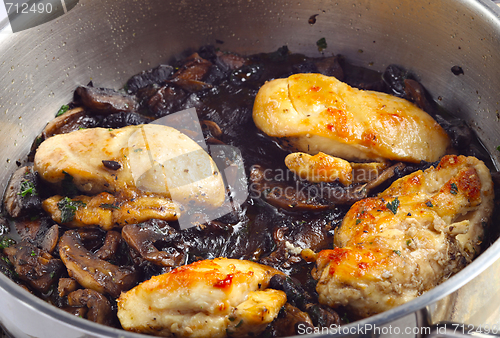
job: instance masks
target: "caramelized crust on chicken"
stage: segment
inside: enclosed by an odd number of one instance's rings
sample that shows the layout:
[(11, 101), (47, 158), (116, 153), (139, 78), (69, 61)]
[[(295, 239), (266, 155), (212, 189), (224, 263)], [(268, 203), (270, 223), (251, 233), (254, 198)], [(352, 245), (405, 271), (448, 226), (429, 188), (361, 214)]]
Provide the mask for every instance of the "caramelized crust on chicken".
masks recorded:
[(422, 110), (406, 100), (379, 92), (358, 90), (334, 78), (316, 74), (297, 74), (285, 79), (277, 79), (266, 83), (259, 91), (255, 100), (253, 111), (253, 118), (256, 126), (268, 135), (279, 139), (283, 146), (293, 151), (302, 151), (313, 155), (320, 152), (350, 160), (374, 160), (379, 161), (384, 159), (413, 162), (428, 161), (436, 161), (444, 155), (449, 143), (448, 136), (435, 120)]
[(35, 155), (34, 168), (45, 181), (60, 185), (69, 177), (78, 190), (91, 195), (103, 192), (115, 193), (128, 189), (157, 194), (163, 197), (172, 198), (182, 204), (195, 200), (200, 203), (211, 206), (220, 206), (225, 198), (225, 190), (221, 175), (212, 159), (195, 141), (173, 128), (161, 125), (148, 124), (114, 129), (92, 128), (54, 136), (42, 142)]
[(424, 171), (418, 171), (398, 180), (377, 197), (364, 199), (354, 204), (345, 217), (334, 238), (336, 249), (320, 251), (316, 262), (317, 269), (312, 276), (319, 280), (317, 287), (320, 302), (333, 307), (345, 306), (358, 316), (365, 317), (379, 313), (411, 300), (445, 280), (465, 266), (479, 253), (485, 225), (492, 214), (494, 193), (490, 173), (484, 163), (473, 157), (448, 155), (444, 157), (436, 168), (432, 167)]
[(217, 259), (200, 261), (176, 269), (168, 273), (154, 277), (120, 296), (118, 300), (118, 317), (123, 328), (130, 331), (166, 336), (187, 337), (225, 337), (229, 334), (232, 337), (252, 335), (258, 336), (272, 320), (276, 318), (281, 308), (286, 302), (285, 292), (267, 288), (273, 275), (282, 273), (272, 268), (250, 261), (222, 258)]
[(285, 161), (285, 165), (302, 179), (317, 183), (324, 182), (332, 182), (336, 180), (346, 186), (354, 183), (369, 182), (375, 180), (389, 165), (385, 162), (357, 163), (351, 163), (342, 159), (320, 152), (313, 156), (306, 153), (296, 152), (286, 156)]
[(52, 219), (56, 222), (72, 228), (76, 228), (97, 225), (107, 231), (112, 229), (116, 226), (120, 227), (130, 224), (137, 224), (152, 219), (159, 219), (167, 221), (172, 221), (177, 220), (180, 213), (180, 207), (170, 199), (156, 196), (151, 197), (147, 196), (137, 196), (126, 199), (115, 198), (113, 195), (104, 192), (95, 196), (87, 196), (85, 195), (77, 196), (71, 200), (75, 209), (73, 217), (66, 219), (60, 207), (59, 203), (67, 198), (58, 195), (52, 196), (42, 202), (42, 208), (51, 215)]

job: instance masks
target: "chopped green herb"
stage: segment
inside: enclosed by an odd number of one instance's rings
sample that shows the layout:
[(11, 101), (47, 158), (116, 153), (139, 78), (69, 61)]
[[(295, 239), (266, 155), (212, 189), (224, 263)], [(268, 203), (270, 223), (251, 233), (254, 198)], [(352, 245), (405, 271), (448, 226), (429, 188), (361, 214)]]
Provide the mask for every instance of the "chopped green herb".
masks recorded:
[(406, 245), (409, 246), (410, 245), (412, 240), (410, 239), (409, 239), (406, 241)]
[(72, 197), (78, 194), (78, 190), (76, 186), (73, 182), (73, 177), (65, 171), (64, 170), (62, 171), (65, 176), (63, 180), (61, 182), (61, 186), (63, 190), (65, 195)]
[(72, 221), (75, 215), (76, 210), (81, 206), (83, 207), (87, 205), (84, 202), (80, 201), (74, 201), (69, 198), (70, 197), (66, 197), (62, 199), (56, 204), (61, 212), (61, 223), (66, 223)]
[(3, 249), (11, 246), (12, 245), (16, 244), (16, 242), (12, 239), (7, 237), (3, 237), (0, 241), (0, 249)]
[(62, 105), (56, 114), (56, 117), (58, 117), (62, 115), (68, 111), (69, 110), (69, 106), (67, 105)]
[(401, 252), (398, 250), (393, 250), (393, 252), (397, 254), (399, 256), (401, 256)]
[(55, 272), (51, 272), (49, 276), (50, 276), (50, 277), (52, 280), (55, 276)]
[(20, 191), (21, 192), (17, 193), (23, 197), (26, 197), (28, 195), (34, 196), (38, 194), (37, 193), (36, 188), (33, 182), (27, 180), (23, 180), (21, 183), (20, 187)]
[(327, 43), (325, 38), (324, 37), (320, 39), (316, 42), (317, 48), (318, 46), (318, 51), (321, 52), (327, 48)]
[(429, 207), (433, 207), (433, 205), (431, 201), (427, 201), (425, 204)]
[(233, 320), (234, 322), (236, 318), (232, 316), (230, 316), (229, 315), (228, 320), (232, 322)]
[(500, 151), (500, 144), (498, 147), (497, 145), (497, 150)]
[(450, 193), (456, 195), (458, 192), (458, 188), (456, 184), (455, 183), (451, 183), (450, 186)]
[(139, 149), (135, 149), (134, 152), (140, 152), (144, 150), (141, 148), (137, 148)]
[(37, 255), (35, 251), (33, 250), (32, 250), (30, 255), (33, 257)]
[(239, 328), (243, 323), (243, 320), (241, 320), (235, 327), (235, 328)]
[(106, 203), (105, 204), (101, 204), (100, 207), (106, 209), (115, 209), (119, 210), (120, 209), (119, 207), (112, 204)]
[(6, 264), (11, 265), (12, 265), (12, 264), (8, 258), (4, 256), (1, 257), (1, 258)]
[(396, 214), (400, 203), (398, 199), (398, 197), (396, 197), (392, 202), (388, 202), (386, 205), (387, 208), (394, 214)]
[(357, 225), (362, 222), (362, 219), (356, 219), (356, 225)]
[(347, 315), (347, 313), (344, 313), (344, 314), (341, 319), (345, 324), (351, 323), (350, 322), (350, 321)]

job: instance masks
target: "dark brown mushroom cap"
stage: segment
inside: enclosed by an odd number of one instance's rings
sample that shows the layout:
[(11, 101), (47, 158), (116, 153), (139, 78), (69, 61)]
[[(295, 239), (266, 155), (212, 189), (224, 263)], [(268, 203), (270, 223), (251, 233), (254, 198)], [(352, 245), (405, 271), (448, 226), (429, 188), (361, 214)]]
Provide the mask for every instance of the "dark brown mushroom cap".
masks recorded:
[(69, 276), (77, 280), (80, 285), (104, 294), (108, 294), (114, 297), (118, 297), (121, 292), (129, 289), (134, 286), (137, 280), (137, 274), (135, 269), (127, 267), (119, 267), (100, 258), (95, 254), (86, 249), (82, 241), (79, 230), (69, 230), (64, 233), (61, 238), (59, 244), (59, 253), (62, 260), (68, 270)]
[(51, 255), (32, 244), (27, 241), (22, 241), (19, 244), (5, 248), (4, 252), (8, 257), (20, 279), (27, 282), (33, 288), (41, 292), (47, 292), (51, 286), (53, 284), (57, 281), (63, 270), (64, 266), (61, 260), (55, 258)]
[(13, 175), (10, 180), (4, 196), (4, 203), (5, 209), (11, 217), (18, 217), (26, 213), (31, 213), (32, 211), (41, 209), (41, 199), (37, 191), (38, 182), (37, 181), (37, 175), (33, 170), (33, 166), (25, 166), (18, 169)]
[[(127, 225), (122, 228), (122, 235), (127, 244), (139, 253), (142, 258), (155, 264), (167, 267), (177, 267), (185, 260), (185, 249), (181, 243), (181, 241), (175, 240), (177, 236), (177, 232), (172, 228), (167, 225), (161, 230), (151, 222), (144, 222), (146, 223)], [(173, 247), (168, 252), (158, 250), (155, 246), (155, 242), (176, 242), (177, 248)]]
[(55, 118), (48, 123), (42, 132), (42, 139), (46, 139), (52, 136), (59, 134), (63, 134), (67, 133), (84, 128), (90, 128), (98, 126), (98, 121), (95, 117), (91, 116), (81, 107), (77, 107)]
[(106, 325), (112, 325), (112, 316), (113, 312), (109, 300), (100, 293), (90, 289), (80, 289), (70, 293), (68, 296), (68, 305), (75, 307), (81, 307), (85, 306), (89, 309), (86, 315), (87, 319), (88, 319), (94, 322)]
[(75, 91), (74, 96), (75, 102), (82, 105), (84, 107), (90, 112), (102, 114), (109, 114), (123, 112), (132, 112), (136, 110), (137, 104), (133, 96), (122, 94), (111, 89), (103, 88), (97, 88), (89, 86), (79, 86)]

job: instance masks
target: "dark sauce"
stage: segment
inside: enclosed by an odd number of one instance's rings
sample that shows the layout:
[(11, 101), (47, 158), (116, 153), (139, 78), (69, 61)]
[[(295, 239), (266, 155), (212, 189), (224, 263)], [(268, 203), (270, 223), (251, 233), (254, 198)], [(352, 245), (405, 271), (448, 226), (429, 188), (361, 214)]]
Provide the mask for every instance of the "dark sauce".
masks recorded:
[[(199, 119), (215, 122), (222, 133), (216, 136), (212, 130), (205, 134), (206, 143), (216, 142), (233, 146), (240, 150), (248, 177), (252, 167), (258, 165), (272, 170), (274, 180), (286, 184), (294, 184), (294, 177), (283, 163), (288, 151), (257, 129), (252, 120), (252, 111), (254, 99), (260, 87), (267, 81), (277, 78), (284, 78), (296, 73), (319, 73), (336, 77), (354, 87), (384, 92), (410, 100), (431, 114), (448, 132), (458, 153), (477, 156), (493, 170), (493, 165), (489, 156), (467, 125), (439, 107), (411, 73), (392, 64), (382, 73), (352, 65), (341, 56), (322, 58), (312, 58), (290, 52), (286, 46), (274, 52), (257, 54), (245, 57), (219, 51), (210, 45), (197, 50), (197, 58), (192, 59), (192, 53), (168, 65), (162, 65), (132, 77), (121, 92), (107, 90), (92, 104), (100, 110), (75, 120), (72, 130), (82, 127), (96, 127), (117, 128), (132, 124), (146, 123), (187, 108), (195, 108)], [(310, 274), (313, 264), (305, 262), (299, 255), (291, 253), (290, 247), (309, 248), (316, 252), (332, 248), (334, 233), (350, 205), (335, 206), (317, 211), (277, 208), (261, 194), (251, 194), (237, 210), (203, 226), (179, 230), (175, 223), (150, 221), (150, 225), (162, 231), (168, 227), (170, 234), (154, 244), (160, 251), (185, 251), (186, 257), (183, 264), (202, 259), (225, 257), (251, 260), (272, 266), (286, 273), (307, 293), (309, 302), (317, 302), (315, 283)], [(141, 281), (169, 270), (148, 262), (136, 260), (128, 246), (123, 242), (113, 260), (117, 264), (134, 265), (141, 275)], [(48, 292), (33, 291), (36, 295), (61, 308), (68, 308), (67, 301), (56, 292), (56, 282)], [(14, 233), (30, 218), (47, 218), (40, 210), (35, 210), (31, 215), (11, 220), (13, 231), (9, 236), (19, 239), (24, 236)], [(81, 106), (84, 95), (101, 93), (91, 85), (79, 90), (69, 107)], [(119, 111), (103, 114), (103, 100), (116, 94), (115, 98), (104, 103), (117, 107), (128, 101), (125, 107), (135, 106), (128, 111)], [(84, 243), (88, 249), (94, 252), (104, 243), (104, 234), (95, 229), (96, 236)], [(402, 172), (397, 172), (392, 181), (414, 171), (427, 168), (432, 163), (408, 164)], [(5, 259), (0, 262), (0, 270), (19, 283), (24, 284), (12, 271), (12, 267)], [(184, 79), (171, 83), (172, 76), (181, 70), (185, 70)], [(49, 186), (41, 189), (42, 198), (54, 194)], [(0, 225), (0, 238), (6, 238), (6, 226)], [(270, 336), (280, 333), (273, 329), (266, 331)], [(349, 320), (341, 309), (339, 317)], [(67, 229), (60, 226), (61, 235)], [(110, 298), (115, 310), (114, 300)], [(56, 249), (53, 254), (59, 256)], [(59, 277), (68, 277), (66, 273)]]

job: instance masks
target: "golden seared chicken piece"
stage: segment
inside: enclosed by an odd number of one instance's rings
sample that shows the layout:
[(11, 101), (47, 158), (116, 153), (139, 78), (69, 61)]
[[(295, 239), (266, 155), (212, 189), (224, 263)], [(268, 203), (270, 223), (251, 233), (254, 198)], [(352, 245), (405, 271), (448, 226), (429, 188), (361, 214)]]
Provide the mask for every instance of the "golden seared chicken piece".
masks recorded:
[(433, 118), (413, 104), (403, 99), (379, 92), (358, 90), (334, 78), (318, 74), (297, 74), (285, 79), (277, 79), (266, 83), (259, 91), (256, 97), (253, 109), (253, 118), (256, 126), (269, 136), (279, 139), (283, 146), (289, 150), (305, 152), (312, 155), (322, 152), (351, 161), (370, 160), (380, 161), (385, 159), (411, 162), (436, 161), (444, 155), (449, 143), (449, 138), (445, 132)]
[(110, 230), (117, 226), (121, 227), (130, 224), (137, 224), (152, 219), (160, 219), (168, 221), (172, 221), (177, 220), (180, 210), (179, 206), (170, 199), (166, 198), (145, 196), (137, 196), (124, 199), (117, 198), (109, 193), (104, 192), (94, 196), (79, 195), (71, 199), (58, 195), (53, 196), (47, 199), (42, 202), (42, 208), (51, 215), (52, 219), (56, 222), (72, 228), (83, 227), (95, 225), (99, 225), (103, 230)]
[(282, 273), (272, 268), (250, 261), (222, 258), (200, 261), (176, 269), (160, 276), (155, 276), (120, 296), (118, 300), (118, 317), (123, 328), (130, 331), (164, 336), (187, 337), (237, 337), (250, 335), (257, 336), (276, 318), (281, 308), (286, 302), (285, 292), (267, 288), (272, 276)]
[(354, 183), (367, 182), (374, 180), (381, 174), (383, 170), (387, 168), (387, 163), (382, 162), (362, 163), (351, 163), (345, 160), (320, 152), (313, 156), (306, 153), (296, 152), (288, 155), (285, 159), (285, 165), (293, 172), (301, 178), (315, 183), (326, 182), (332, 182), (338, 179), (340, 183), (346, 186)]
[[(34, 168), (43, 180), (61, 187), (69, 183), (85, 194), (93, 195), (106, 192), (115, 196), (117, 200), (113, 207), (117, 210), (128, 210), (127, 213), (139, 214), (153, 208), (157, 214), (167, 212), (166, 216), (160, 218), (169, 220), (173, 214), (169, 211), (179, 208), (175, 203), (186, 206), (193, 201), (204, 206), (219, 207), (225, 200), (225, 189), (222, 178), (213, 160), (196, 142), (174, 128), (160, 125), (149, 124), (113, 129), (95, 128), (75, 131), (50, 137), (39, 146), (35, 155)], [(124, 223), (135, 223), (135, 218), (122, 213)], [(45, 202), (45, 206), (57, 204), (57, 197), (55, 201)]]
[(321, 303), (334, 307), (345, 306), (358, 316), (365, 317), (387, 310), (411, 300), (445, 280), (465, 266), (479, 253), (485, 225), (492, 214), (494, 193), (490, 172), (482, 162), (473, 157), (455, 156), (444, 156), (436, 168), (432, 167), (424, 171), (418, 171), (396, 181), (377, 197), (364, 199), (354, 204), (346, 215), (334, 238), (336, 249), (320, 251), (316, 261), (317, 265), (313, 277), (318, 280), (317, 289)]

